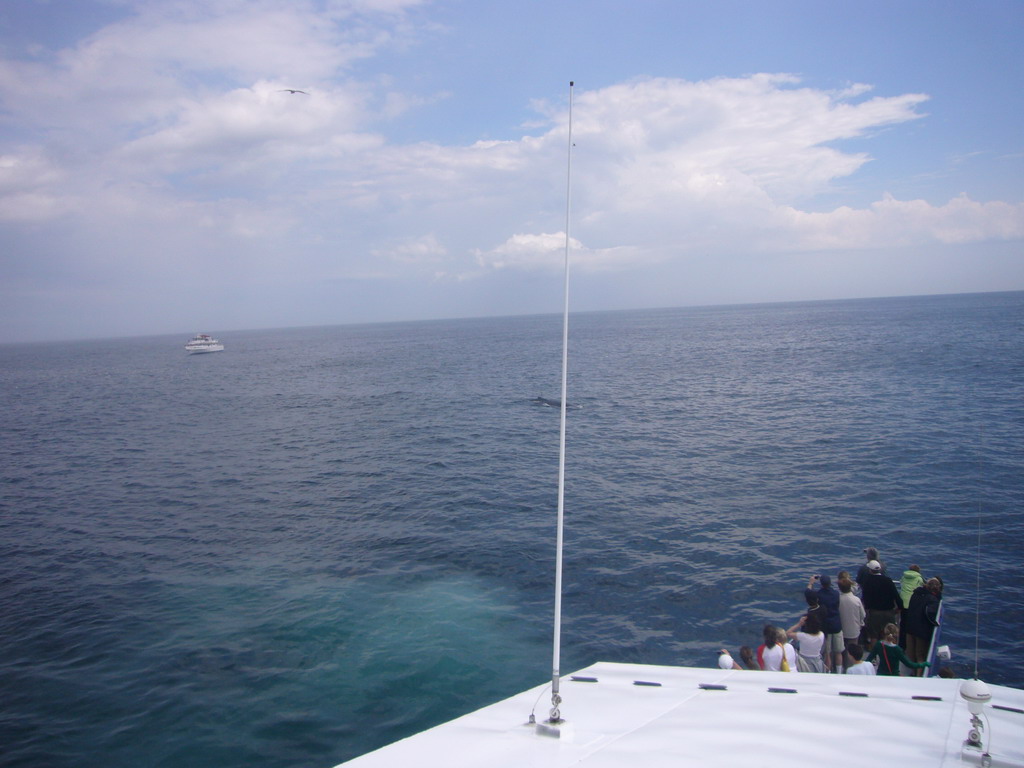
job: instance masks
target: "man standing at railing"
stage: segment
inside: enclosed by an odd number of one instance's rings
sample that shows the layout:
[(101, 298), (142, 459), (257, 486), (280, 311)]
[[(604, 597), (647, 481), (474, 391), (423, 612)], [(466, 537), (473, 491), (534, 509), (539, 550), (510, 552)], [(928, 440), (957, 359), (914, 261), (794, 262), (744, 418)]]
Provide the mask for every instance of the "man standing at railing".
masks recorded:
[(878, 550), (873, 547), (868, 547), (863, 550), (866, 558), (865, 564), (861, 565), (855, 578), (856, 584), (861, 585), (867, 576), (871, 574), (870, 564), (875, 561), (880, 567), (881, 573), (886, 574), (886, 566), (884, 562), (880, 560)]
[(853, 582), (847, 578), (842, 578), (838, 581), (840, 593), (840, 603), (839, 607), (845, 650), (844, 657), (845, 665), (848, 669), (854, 661), (849, 651), (850, 647), (859, 643), (866, 616), (865, 610), (860, 598), (853, 591)]
[(886, 624), (895, 623), (900, 603), (899, 594), (892, 580), (882, 572), (882, 567), (878, 561), (873, 560), (866, 563), (867, 573), (860, 583), (862, 592), (862, 601), (866, 611), (865, 635), (866, 645), (871, 648), (875, 641), (881, 638)]

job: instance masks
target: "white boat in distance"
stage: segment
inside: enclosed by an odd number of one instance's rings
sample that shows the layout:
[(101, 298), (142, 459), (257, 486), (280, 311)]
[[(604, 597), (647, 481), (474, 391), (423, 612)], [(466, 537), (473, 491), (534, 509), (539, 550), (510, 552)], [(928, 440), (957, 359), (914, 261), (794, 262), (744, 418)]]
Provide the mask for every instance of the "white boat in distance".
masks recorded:
[(199, 334), (195, 335), (185, 346), (186, 351), (192, 354), (206, 353), (224, 351), (224, 346), (218, 340), (213, 338), (209, 334)]

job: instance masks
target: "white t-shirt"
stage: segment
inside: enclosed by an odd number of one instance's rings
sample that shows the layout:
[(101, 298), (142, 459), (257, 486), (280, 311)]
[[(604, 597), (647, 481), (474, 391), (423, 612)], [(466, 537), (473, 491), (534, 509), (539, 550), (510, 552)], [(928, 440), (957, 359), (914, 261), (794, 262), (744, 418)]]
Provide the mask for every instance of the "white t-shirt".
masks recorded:
[(785, 651), (787, 661), (791, 672), (796, 672), (796, 653), (794, 647), (788, 643), (784, 646), (777, 644), (770, 649), (766, 648), (762, 654), (762, 660), (766, 671), (780, 671), (782, 655)]
[(783, 646), (789, 667), (789, 671), (796, 672), (797, 670), (796, 649), (790, 644), (788, 643)]
[(846, 674), (865, 675), (875, 675), (876, 671), (873, 665), (869, 662), (861, 662), (853, 665), (846, 670)]
[(815, 635), (811, 635), (804, 632), (798, 631), (795, 638), (799, 641), (800, 654), (812, 658), (821, 655), (821, 650), (825, 639), (825, 635), (822, 631)]
[(781, 663), (783, 651), (781, 646), (777, 644), (769, 648), (765, 648), (761, 657), (766, 671), (779, 671)]

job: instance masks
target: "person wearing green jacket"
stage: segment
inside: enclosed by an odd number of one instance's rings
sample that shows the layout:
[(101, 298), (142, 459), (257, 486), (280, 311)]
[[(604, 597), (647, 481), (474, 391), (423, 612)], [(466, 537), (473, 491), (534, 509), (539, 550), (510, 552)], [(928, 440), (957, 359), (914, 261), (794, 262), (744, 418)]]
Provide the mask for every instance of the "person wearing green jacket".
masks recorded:
[(919, 566), (915, 564), (910, 566), (908, 570), (904, 571), (901, 578), (900, 595), (903, 610), (909, 609), (910, 599), (915, 589), (924, 584), (924, 580), (920, 570)]
[(913, 669), (922, 669), (930, 666), (929, 662), (925, 661), (920, 663), (911, 661), (897, 642), (899, 634), (899, 628), (894, 624), (889, 623), (885, 626), (882, 639), (878, 640), (872, 650), (864, 660), (871, 663), (876, 657), (880, 659), (876, 674), (882, 676), (899, 676), (901, 663)]
[(921, 567), (917, 565), (912, 565), (904, 571), (899, 581), (899, 648), (908, 649), (906, 635), (906, 612), (910, 605), (910, 596), (913, 595), (913, 591), (925, 583), (925, 579), (921, 573)]

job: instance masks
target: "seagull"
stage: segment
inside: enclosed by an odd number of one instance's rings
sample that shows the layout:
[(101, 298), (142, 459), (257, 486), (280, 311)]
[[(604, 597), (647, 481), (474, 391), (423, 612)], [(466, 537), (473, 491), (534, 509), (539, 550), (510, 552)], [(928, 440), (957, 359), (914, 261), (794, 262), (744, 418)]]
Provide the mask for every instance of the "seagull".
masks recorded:
[(300, 94), (309, 95), (308, 93), (302, 90), (286, 88), (287, 89), (279, 89), (278, 93), (279, 92), (288, 92), (292, 94)]

